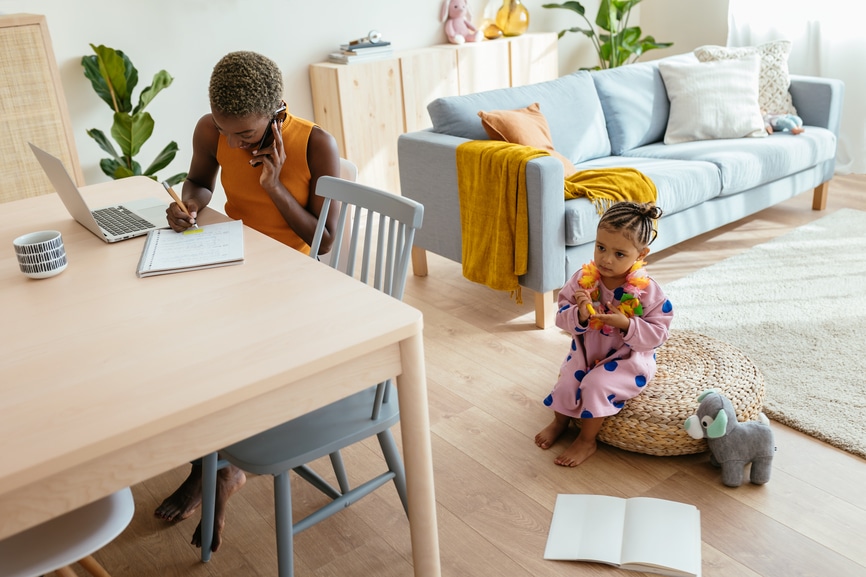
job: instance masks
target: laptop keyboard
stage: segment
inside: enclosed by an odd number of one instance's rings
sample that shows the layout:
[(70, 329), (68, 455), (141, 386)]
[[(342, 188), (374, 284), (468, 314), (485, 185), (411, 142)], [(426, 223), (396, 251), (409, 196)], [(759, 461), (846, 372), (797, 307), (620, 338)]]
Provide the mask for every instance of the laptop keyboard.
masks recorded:
[(121, 206), (109, 207), (92, 211), (93, 214), (98, 224), (112, 235), (121, 235), (133, 233), (153, 227), (153, 224)]

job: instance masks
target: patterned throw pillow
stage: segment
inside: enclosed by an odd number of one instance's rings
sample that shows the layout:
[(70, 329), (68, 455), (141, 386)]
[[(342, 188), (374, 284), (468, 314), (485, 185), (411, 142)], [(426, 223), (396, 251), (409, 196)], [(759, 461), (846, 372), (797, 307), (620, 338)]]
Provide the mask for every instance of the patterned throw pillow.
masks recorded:
[(723, 60), (738, 59), (754, 54), (759, 54), (761, 61), (761, 67), (759, 79), (759, 102), (762, 114), (797, 114), (789, 91), (790, 81), (788, 65), (788, 58), (791, 48), (791, 41), (780, 40), (753, 47), (740, 47), (704, 46), (695, 49), (694, 53), (700, 62), (709, 62)]

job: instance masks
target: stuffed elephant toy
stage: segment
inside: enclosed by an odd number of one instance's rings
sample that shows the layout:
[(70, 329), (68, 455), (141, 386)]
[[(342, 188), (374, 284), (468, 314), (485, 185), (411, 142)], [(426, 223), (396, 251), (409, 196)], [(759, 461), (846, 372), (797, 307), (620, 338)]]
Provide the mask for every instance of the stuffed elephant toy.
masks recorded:
[(769, 481), (775, 448), (773, 433), (766, 416), (761, 412), (760, 421), (738, 422), (734, 408), (729, 399), (717, 392), (710, 390), (702, 393), (697, 399), (700, 403), (696, 414), (689, 417), (684, 424), (686, 430), (691, 437), (698, 439), (706, 437), (711, 454), (710, 463), (721, 468), (723, 484), (730, 487), (738, 487), (743, 483), (745, 465), (751, 463), (750, 481), (754, 484), (764, 484)]

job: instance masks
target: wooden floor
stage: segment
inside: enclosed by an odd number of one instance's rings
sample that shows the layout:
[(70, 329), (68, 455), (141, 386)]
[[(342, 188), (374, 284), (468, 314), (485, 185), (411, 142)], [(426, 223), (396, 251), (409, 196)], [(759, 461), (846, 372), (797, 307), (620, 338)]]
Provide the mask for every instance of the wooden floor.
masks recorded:
[[(428, 277), (409, 279), (406, 301), (423, 310), (441, 555), (443, 575), (451, 577), (534, 577), (588, 575), (641, 575), (596, 564), (543, 561), (542, 556), (555, 497), (559, 493), (603, 493), (625, 497), (643, 495), (691, 502), (702, 511), (703, 577), (866, 576), (866, 461), (774, 423), (778, 451), (770, 484), (726, 489), (705, 456), (651, 457), (602, 446), (596, 455), (576, 470), (555, 466), (551, 460), (567, 440), (548, 451), (540, 451), (531, 440), (552, 416), (540, 401), (549, 392), (569, 339), (557, 329), (535, 330), (530, 305), (516, 305), (505, 295), (462, 279), (459, 266), (430, 254)], [(188, 544), (198, 516), (171, 526), (152, 517), (153, 508), (185, 477), (186, 466), (134, 487), (136, 514), (128, 530), (97, 555), (115, 576), (276, 576), (271, 479), (254, 477), (230, 502), (223, 547), (209, 564), (198, 563), (198, 551)], [(407, 576), (412, 574), (408, 524), (391, 486), (296, 537), (296, 573), (300, 576)], [(810, 192), (725, 228), (651, 256), (649, 273), (664, 284), (846, 206), (866, 210), (866, 176), (838, 176), (832, 181), (827, 211), (812, 212)], [(355, 448), (346, 454), (349, 470), (368, 470), (382, 460), (373, 444)], [(299, 481), (294, 494), (297, 514), (324, 499)]]

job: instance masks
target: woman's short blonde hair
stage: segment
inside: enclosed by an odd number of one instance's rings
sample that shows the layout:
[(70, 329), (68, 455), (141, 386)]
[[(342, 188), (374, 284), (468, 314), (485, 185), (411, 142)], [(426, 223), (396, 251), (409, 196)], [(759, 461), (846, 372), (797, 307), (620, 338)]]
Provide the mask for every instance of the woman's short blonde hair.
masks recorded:
[(209, 87), (209, 96), (211, 107), (222, 114), (238, 117), (245, 117), (250, 115), (271, 116), (280, 105), (283, 97), (282, 74), (277, 64), (272, 60), (260, 54), (249, 51), (237, 51), (225, 55), (215, 66), (211, 75)]

